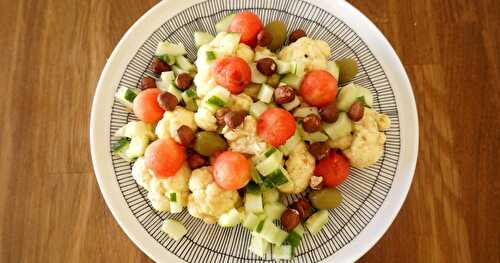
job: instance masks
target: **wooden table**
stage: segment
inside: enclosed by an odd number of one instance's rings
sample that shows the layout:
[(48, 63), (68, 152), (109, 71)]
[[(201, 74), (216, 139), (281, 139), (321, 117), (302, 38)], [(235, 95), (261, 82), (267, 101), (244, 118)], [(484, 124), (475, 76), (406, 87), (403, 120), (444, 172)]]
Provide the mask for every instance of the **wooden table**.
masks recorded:
[[(0, 0), (0, 77), (2, 100), (0, 107), (0, 262), (146, 262), (150, 261), (127, 237), (117, 224), (103, 201), (93, 173), (89, 150), (89, 114), (96, 83), (108, 56), (125, 31), (156, 2), (152, 0), (64, 1), (60, 0), (16, 1)], [(368, 262), (498, 262), (500, 255), (500, 178), (496, 167), (500, 162), (500, 105), (500, 2), (496, 0), (424, 0), (420, 1), (378, 0), (366, 1), (356, 0), (351, 2), (376, 23), (396, 49), (411, 79), (419, 110), (420, 130), (420, 146), (419, 159), (413, 184), (403, 208), (386, 234), (360, 261)]]

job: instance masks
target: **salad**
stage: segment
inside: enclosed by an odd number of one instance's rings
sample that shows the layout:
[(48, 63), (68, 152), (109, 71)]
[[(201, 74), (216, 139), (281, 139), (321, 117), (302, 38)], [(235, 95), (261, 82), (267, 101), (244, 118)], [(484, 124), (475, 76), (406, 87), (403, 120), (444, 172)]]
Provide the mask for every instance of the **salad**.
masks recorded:
[[(204, 32), (195, 32), (193, 37), (198, 50), (196, 62), (190, 61), (183, 43), (171, 43), (167, 41), (159, 43), (150, 70), (156, 77), (145, 76), (138, 88), (119, 88), (115, 99), (135, 114), (138, 120), (129, 122), (114, 134), (119, 139), (113, 147), (113, 153), (132, 163), (132, 174), (137, 183), (148, 191), (148, 198), (155, 210), (171, 213), (181, 213), (186, 207), (189, 214), (209, 224), (217, 224), (223, 227), (235, 227), (240, 224), (251, 232), (252, 236), (248, 249), (257, 255), (264, 256), (271, 250), (275, 259), (291, 259), (303, 236), (320, 232), (329, 219), (328, 209), (335, 209), (342, 201), (342, 194), (337, 188), (348, 177), (350, 167), (365, 168), (375, 163), (382, 156), (386, 130), (390, 127), (390, 118), (373, 110), (373, 94), (366, 88), (351, 82), (358, 72), (356, 60), (349, 58), (334, 61), (328, 60), (331, 50), (325, 41), (310, 38), (304, 30), (298, 29), (288, 34), (286, 25), (281, 21), (273, 21), (265, 25), (256, 14), (246, 11), (226, 16), (215, 25), (217, 36)], [(162, 224), (162, 230), (175, 240), (181, 239), (188, 231), (180, 222), (168, 219)], [(289, 194), (295, 201), (288, 205), (284, 199)]]

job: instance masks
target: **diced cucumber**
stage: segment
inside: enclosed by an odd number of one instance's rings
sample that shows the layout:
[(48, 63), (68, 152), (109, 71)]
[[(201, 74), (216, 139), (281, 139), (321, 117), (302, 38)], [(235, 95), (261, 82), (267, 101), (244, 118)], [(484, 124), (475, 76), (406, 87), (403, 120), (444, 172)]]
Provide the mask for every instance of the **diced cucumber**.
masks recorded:
[(198, 110), (198, 105), (196, 101), (197, 100), (191, 100), (186, 102), (185, 103), (185, 108), (190, 111), (195, 112)]
[(250, 245), (248, 249), (255, 254), (261, 257), (263, 257), (268, 253), (270, 246), (269, 242), (268, 242), (263, 238), (258, 235), (252, 235), (252, 237)]
[(227, 15), (224, 17), (217, 23), (215, 25), (216, 32), (220, 33), (221, 32), (227, 32), (228, 29), (232, 21), (236, 14), (232, 13), (232, 14)]
[(245, 210), (248, 212), (258, 213), (262, 213), (263, 212), (262, 195), (261, 193), (251, 193), (247, 191), (245, 195)]
[(177, 193), (175, 192), (171, 192), (169, 195), (169, 200), (172, 202), (177, 202)]
[(293, 62), (284, 61), (280, 60), (275, 60), (275, 61), (277, 65), (277, 70), (278, 74), (282, 75), (285, 74), (295, 71), (295, 66), (297, 65)]
[(339, 79), (339, 68), (335, 61), (328, 61), (327, 64), (327, 71), (333, 75), (338, 82)]
[(323, 129), (330, 138), (330, 139), (335, 140), (342, 137), (346, 136), (350, 134), (352, 130), (352, 122), (349, 118), (345, 112), (341, 112), (339, 115), (337, 120), (333, 123), (323, 123), (322, 125)]
[(135, 90), (130, 88), (122, 87), (120, 88), (119, 88), (115, 95), (115, 98), (123, 105), (127, 108), (127, 109), (132, 110), (133, 106), (133, 101), (137, 95), (139, 93)]
[[(251, 73), (251, 81), (254, 83), (262, 84), (266, 82), (267, 80), (267, 76), (263, 75), (258, 69), (257, 70), (256, 63), (252, 63), (251, 65), (250, 63)], [(270, 87), (269, 84), (268, 86)]]
[(320, 232), (324, 225), (326, 225), (328, 221), (329, 214), (327, 210), (320, 210), (309, 217), (305, 223), (305, 225), (308, 229), (311, 234), (315, 234)]
[(272, 100), (274, 92), (274, 89), (269, 85), (264, 83), (261, 87), (257, 96), (259, 100), (265, 103), (270, 103)]
[(286, 206), (279, 202), (271, 202), (273, 203), (268, 203), (264, 205), (264, 212), (268, 218), (273, 220), (278, 219), (280, 218), (282, 214), (287, 208)]
[(161, 81), (165, 82), (171, 84), (169, 83), (174, 83), (176, 78), (175, 75), (176, 74), (172, 71), (165, 71), (167, 72), (162, 72), (160, 77)]
[(297, 129), (298, 129), (301, 136), (304, 141), (307, 141), (311, 143), (319, 142), (323, 142), (328, 140), (328, 136), (324, 133), (320, 131), (312, 132), (314, 133), (309, 133), (303, 130), (302, 125), (298, 124), (297, 125)]
[(261, 114), (267, 110), (269, 106), (263, 102), (262, 101), (258, 101), (254, 103), (253, 103), (250, 108), (249, 112), (253, 117), (258, 118)]
[(282, 107), (288, 111), (290, 111), (297, 107), (301, 104), (301, 102), (298, 97), (299, 96), (295, 96), (294, 100), (288, 103), (286, 103), (282, 104)]
[(178, 199), (178, 196), (180, 199), (180, 194), (175, 193), (177, 192), (173, 192), (169, 194), (170, 206), (170, 212), (173, 213), (179, 213), (183, 211), (183, 207)]
[(156, 83), (157, 88), (158, 88), (162, 91), (168, 91), (169, 86), (173, 84), (172, 82), (169, 82), (161, 80), (157, 80)]
[(295, 62), (295, 67), (293, 69), (295, 70), (290, 72), (300, 77), (303, 76), (304, 76), (305, 72), (305, 66), (304, 64), (299, 62)]
[(182, 99), (186, 102), (192, 100), (194, 100), (196, 97), (196, 90), (195, 92), (194, 88), (190, 88), (186, 90), (182, 93)]
[(297, 118), (304, 118), (311, 114), (314, 114), (319, 116), (319, 112), (317, 108), (315, 107), (302, 107), (298, 108), (294, 111), (293, 116)]
[(263, 184), (267, 187), (269, 188), (282, 186), (290, 181), (288, 174), (288, 172), (282, 167), (280, 167), (280, 168), (276, 170), (263, 179)]
[(298, 128), (295, 133), (292, 137), (288, 139), (284, 145), (280, 146), (280, 151), (286, 156), (288, 156), (302, 139), (298, 130)]
[(181, 239), (186, 233), (187, 235), (187, 230), (182, 223), (179, 222), (175, 220), (170, 219), (166, 219), (163, 223), (161, 229), (164, 232), (171, 238), (177, 241)]
[(293, 250), (291, 245), (280, 245), (282, 246), (273, 245), (272, 250), (273, 258), (276, 259), (281, 259), (288, 260), (292, 259)]
[(173, 83), (172, 83), (168, 86), (167, 91), (175, 96), (176, 96), (178, 102), (182, 101), (182, 91), (177, 88)]
[(296, 226), (292, 231), (299, 235), (301, 237), (303, 237), (305, 233), (305, 228), (300, 224)]
[(242, 216), (238, 210), (234, 208), (232, 208), (232, 209), (225, 213), (220, 216), (218, 220), (218, 224), (223, 227), (233, 227), (241, 223), (242, 221)]
[(141, 136), (136, 136), (131, 138), (131, 141), (128, 148), (127, 149), (124, 154), (127, 158), (131, 159), (143, 156), (147, 146), (148, 146), (149, 141), (147, 137)]
[(194, 39), (196, 47), (198, 48), (201, 46), (210, 42), (214, 39), (214, 36), (207, 32), (194, 32)]
[(287, 74), (279, 81), (282, 82), (298, 90), (302, 81), (303, 78), (298, 76), (294, 74)]
[(262, 229), (259, 234), (259, 235), (267, 241), (273, 244), (277, 245), (281, 245), (286, 239), (288, 235), (289, 234), (285, 231), (279, 228), (275, 225), (274, 224), (271, 219), (266, 219), (264, 222)]
[(167, 41), (159, 43), (159, 44), (155, 53), (156, 56), (161, 56), (167, 54), (167, 55), (176, 56), (187, 54), (187, 52), (183, 44), (182, 43), (174, 44)]
[(158, 58), (169, 65), (174, 65), (176, 61), (175, 58), (175, 56), (166, 54), (162, 54), (164, 55), (155, 56)]
[(265, 176), (269, 175), (271, 173), (276, 170), (280, 168), (282, 164), (283, 154), (279, 151), (275, 151), (275, 152), (255, 166), (257, 170), (261, 175)]
[(130, 143), (130, 138), (129, 138), (123, 137), (125, 138), (120, 138), (120, 140), (113, 145), (112, 148), (113, 153), (119, 154), (124, 152), (128, 147)]
[(261, 177), (257, 170), (256, 170), (254, 166), (252, 166), (251, 171), (251, 175), (254, 182), (258, 184), (262, 184), (262, 182), (263, 182)]
[(264, 204), (272, 203), (274, 202), (278, 202), (279, 200), (279, 191), (273, 188), (266, 188), (268, 187), (264, 188), (262, 192), (263, 194), (263, 198)]
[[(286, 243), (290, 244), (293, 247), (291, 248), (295, 248), (299, 246), (303, 235), (302, 235), (298, 233), (294, 231), (296, 230), (291, 230), (293, 231), (290, 231), (286, 240)], [(299, 226), (301, 226), (300, 223)]]
[(246, 189), (248, 192), (253, 194), (257, 194), (261, 193), (261, 189), (259, 185), (254, 182), (253, 183), (252, 181), (247, 184)]
[(241, 34), (239, 33), (228, 33), (220, 40), (219, 45), (219, 50), (228, 55), (232, 55), (236, 53), (240, 40)]
[(119, 137), (126, 137), (130, 138), (137, 137), (145, 137), (152, 140), (157, 136), (154, 133), (153, 125), (140, 121), (131, 121), (125, 125), (115, 132), (114, 136)]
[(195, 66), (184, 56), (177, 56), (176, 59), (176, 65), (181, 69), (188, 72), (191, 72), (195, 70)]
[(213, 106), (220, 107), (224, 107), (226, 104), (226, 102), (222, 99), (215, 95), (213, 96), (211, 96), (207, 101), (207, 103), (212, 105)]
[(261, 218), (255, 214), (251, 212), (246, 212), (242, 224), (243, 226), (251, 231), (253, 231), (261, 221)]
[(206, 51), (206, 54), (207, 62), (215, 60), (217, 57), (216, 53), (213, 51)]
[(230, 97), (230, 92), (226, 89), (220, 86), (216, 86), (208, 92), (206, 96), (204, 98), (202, 103), (206, 108), (212, 112), (215, 112), (218, 108), (223, 107), (228, 104)]
[(173, 72), (174, 72), (176, 76), (181, 74), (184, 73), (189, 73), (189, 71), (184, 70), (177, 65), (172, 65), (171, 68)]
[(270, 156), (277, 151), (277, 149), (273, 147), (271, 148), (265, 152), (264, 151), (264, 155), (266, 158)]
[(348, 112), (351, 106), (358, 98), (363, 97), (365, 102), (368, 107), (373, 107), (373, 96), (370, 90), (357, 84), (351, 83), (340, 89), (336, 102), (337, 108), (343, 111)]

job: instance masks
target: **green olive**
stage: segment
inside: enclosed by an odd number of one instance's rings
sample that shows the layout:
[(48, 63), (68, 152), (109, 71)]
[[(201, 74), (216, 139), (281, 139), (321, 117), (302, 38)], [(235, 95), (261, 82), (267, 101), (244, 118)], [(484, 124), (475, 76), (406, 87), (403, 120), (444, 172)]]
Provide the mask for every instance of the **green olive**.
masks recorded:
[(338, 64), (339, 70), (339, 78), (338, 82), (341, 83), (345, 83), (351, 81), (355, 76), (358, 72), (358, 68), (357, 64), (355, 60), (350, 58), (346, 58), (348, 59), (343, 59), (336, 61), (337, 66)]
[(265, 26), (265, 30), (273, 36), (273, 38), (271, 44), (267, 46), (269, 49), (274, 51), (282, 47), (285, 42), (287, 38), (287, 32), (286, 25), (281, 21), (276, 20), (269, 23)]
[(309, 198), (313, 206), (318, 209), (329, 209), (337, 207), (341, 203), (342, 199), (342, 195), (341, 195), (340, 191), (334, 188), (324, 188), (324, 189), (316, 191), (309, 193)]
[(268, 78), (266, 83), (272, 87), (276, 87), (279, 84), (280, 80), (280, 75), (275, 73), (275, 74), (272, 75)]
[(206, 156), (211, 156), (214, 152), (218, 151), (222, 151), (227, 149), (227, 144), (225, 140), (221, 136), (214, 132), (203, 131), (196, 134), (196, 140), (194, 146), (194, 150), (200, 154)]
[(251, 84), (247, 85), (243, 92), (245, 94), (251, 97), (254, 101), (257, 100), (258, 100), (258, 94), (260, 90), (261, 86), (261, 84), (253, 83), (249, 83)]

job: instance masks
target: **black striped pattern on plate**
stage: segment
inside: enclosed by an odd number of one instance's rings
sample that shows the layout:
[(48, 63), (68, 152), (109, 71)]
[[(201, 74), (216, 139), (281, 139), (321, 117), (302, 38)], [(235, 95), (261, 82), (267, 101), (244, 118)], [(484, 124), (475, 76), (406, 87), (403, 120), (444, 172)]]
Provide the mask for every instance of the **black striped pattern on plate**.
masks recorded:
[[(289, 31), (299, 28), (304, 29), (310, 37), (328, 42), (332, 50), (331, 59), (348, 58), (355, 58), (360, 66), (360, 72), (353, 81), (368, 88), (375, 94), (374, 109), (388, 115), (392, 122), (391, 128), (386, 132), (387, 139), (384, 149), (384, 155), (376, 164), (364, 169), (351, 169), (349, 177), (339, 188), (345, 198), (341, 206), (330, 211), (330, 221), (321, 233), (313, 236), (308, 233), (296, 253), (295, 262), (317, 262), (333, 254), (347, 244), (361, 232), (377, 212), (391, 188), (397, 165), (400, 151), (400, 129), (396, 101), (390, 84), (382, 68), (368, 47), (350, 27), (328, 12), (309, 3), (299, 0), (286, 0), (266, 1), (244, 0), (239, 1), (225, 0), (214, 0), (197, 4), (179, 13), (167, 21), (147, 39), (129, 63), (117, 87), (137, 87), (144, 75), (155, 76), (148, 68), (151, 61), (158, 42), (168, 40), (175, 43), (183, 42), (189, 52), (188, 56), (192, 61), (197, 57), (192, 34), (196, 31), (205, 31), (215, 34), (214, 24), (227, 14), (240, 10), (251, 10), (261, 17), (264, 23), (274, 20), (284, 21)], [(208, 225), (190, 216), (186, 211), (173, 215), (155, 211), (146, 197), (147, 192), (136, 184), (131, 175), (131, 165), (117, 157), (113, 156), (112, 162), (117, 182), (130, 209), (131, 214), (158, 243), (181, 259), (188, 262), (215, 262), (272, 261), (271, 255), (261, 259), (247, 250), (251, 238), (250, 233), (240, 226), (233, 228), (222, 228), (215, 225)], [(160, 229), (162, 221), (167, 218), (179, 220), (188, 228), (188, 234), (179, 242), (172, 241)], [(119, 127), (136, 118), (115, 100), (113, 105), (110, 126), (112, 135)], [(110, 137), (110, 145), (117, 139)], [(297, 197), (290, 196), (289, 201)]]

